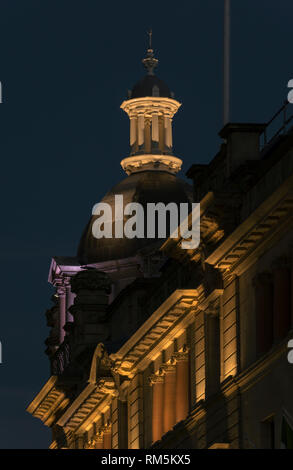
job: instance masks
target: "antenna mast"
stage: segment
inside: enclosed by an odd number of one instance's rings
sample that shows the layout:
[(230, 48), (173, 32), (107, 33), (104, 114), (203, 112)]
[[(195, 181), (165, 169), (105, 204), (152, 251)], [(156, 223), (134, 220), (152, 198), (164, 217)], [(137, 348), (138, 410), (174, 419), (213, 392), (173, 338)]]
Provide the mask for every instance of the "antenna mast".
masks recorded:
[(223, 76), (223, 120), (225, 126), (229, 122), (230, 118), (230, 37), (231, 33), (230, 28), (230, 21), (231, 17), (230, 6), (230, 0), (224, 0), (224, 56), (223, 67), (224, 71)]

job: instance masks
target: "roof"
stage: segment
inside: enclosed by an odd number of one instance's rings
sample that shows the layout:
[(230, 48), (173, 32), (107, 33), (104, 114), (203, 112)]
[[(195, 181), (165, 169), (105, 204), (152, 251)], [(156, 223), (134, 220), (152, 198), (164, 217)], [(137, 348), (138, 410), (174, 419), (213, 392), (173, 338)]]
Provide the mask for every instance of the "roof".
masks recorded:
[(166, 83), (154, 75), (149, 75), (149, 74), (136, 83), (132, 90), (130, 98), (132, 99), (136, 98), (154, 96), (172, 98), (172, 94), (169, 88)]

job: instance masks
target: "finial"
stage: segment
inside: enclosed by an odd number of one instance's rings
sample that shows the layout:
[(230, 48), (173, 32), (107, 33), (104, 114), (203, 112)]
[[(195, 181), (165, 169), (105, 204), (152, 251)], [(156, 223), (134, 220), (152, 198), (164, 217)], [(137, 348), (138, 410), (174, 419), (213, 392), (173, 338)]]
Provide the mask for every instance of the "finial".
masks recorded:
[(154, 75), (154, 70), (157, 65), (158, 65), (158, 61), (154, 56), (154, 52), (152, 48), (152, 30), (150, 29), (149, 33), (148, 31), (149, 39), (149, 47), (147, 51), (146, 57), (142, 60), (142, 62), (147, 70), (148, 71), (148, 75)]
[(149, 39), (149, 49), (152, 49), (152, 29), (150, 29), (149, 33), (148, 31)]

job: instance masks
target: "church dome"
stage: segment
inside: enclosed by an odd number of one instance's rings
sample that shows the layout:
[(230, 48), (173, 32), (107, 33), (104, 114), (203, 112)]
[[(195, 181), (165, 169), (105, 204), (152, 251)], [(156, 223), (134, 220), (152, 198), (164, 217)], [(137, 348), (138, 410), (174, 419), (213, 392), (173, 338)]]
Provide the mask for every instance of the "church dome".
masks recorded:
[(135, 84), (131, 92), (130, 98), (132, 99), (144, 97), (159, 97), (172, 98), (172, 95), (166, 83), (154, 75), (147, 75)]
[[(115, 199), (115, 195), (123, 195), (124, 206), (131, 202), (135, 202), (139, 203), (144, 207), (146, 216), (146, 204), (161, 202), (165, 204), (172, 202), (178, 203), (192, 203), (192, 189), (190, 185), (173, 174), (163, 171), (141, 171), (130, 175), (124, 179), (110, 190), (101, 201), (109, 204), (112, 209), (113, 233), (114, 235), (114, 220), (115, 214), (114, 209)], [(152, 244), (156, 243), (156, 239), (150, 239), (146, 238), (140, 239), (136, 238), (132, 239), (126, 238), (118, 239), (114, 237), (98, 239), (93, 236), (92, 231), (93, 224), (98, 217), (97, 215), (92, 215), (85, 229), (79, 244), (78, 253), (78, 257), (81, 264), (87, 264), (105, 261), (116, 260), (126, 258), (133, 256), (141, 249)]]

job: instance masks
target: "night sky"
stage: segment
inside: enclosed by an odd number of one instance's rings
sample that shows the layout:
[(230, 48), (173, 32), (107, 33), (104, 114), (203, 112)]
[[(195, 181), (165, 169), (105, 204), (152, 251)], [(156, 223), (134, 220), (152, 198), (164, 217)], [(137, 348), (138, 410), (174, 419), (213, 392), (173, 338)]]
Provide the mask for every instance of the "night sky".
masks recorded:
[[(0, 106), (1, 208), (1, 295), (0, 338), (3, 349), (3, 362), (0, 366), (0, 448), (48, 448), (51, 432), (24, 410), (50, 376), (44, 341), (49, 336), (44, 312), (52, 306), (50, 299), (53, 291), (47, 281), (50, 260), (53, 255), (74, 255), (82, 232), (91, 213), (92, 206), (116, 183), (124, 177), (119, 162), (128, 155), (129, 121), (120, 106), (129, 89), (145, 74), (141, 62), (147, 46), (147, 29), (153, 28), (153, 45), (159, 64), (157, 75), (165, 81), (183, 105), (174, 120), (174, 153), (185, 161), (181, 177), (192, 164), (209, 162), (217, 152), (220, 144), (218, 133), (222, 126), (222, 48), (223, 0), (155, 1), (41, 0), (2, 0), (0, 6), (0, 78), (3, 88), (3, 102)], [(293, 77), (293, 5), (292, 0), (232, 0), (232, 121), (243, 122), (267, 122), (287, 97), (287, 82)]]

